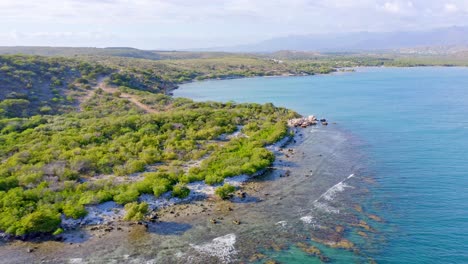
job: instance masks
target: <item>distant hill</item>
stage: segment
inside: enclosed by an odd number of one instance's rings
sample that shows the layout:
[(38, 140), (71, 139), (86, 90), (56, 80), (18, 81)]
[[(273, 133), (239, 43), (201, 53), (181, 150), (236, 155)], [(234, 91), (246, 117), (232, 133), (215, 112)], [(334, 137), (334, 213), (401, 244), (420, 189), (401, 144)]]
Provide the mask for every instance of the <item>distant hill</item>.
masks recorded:
[(226, 56), (230, 54), (223, 52), (200, 52), (178, 51), (167, 51), (143, 50), (127, 47), (111, 47), (105, 48), (83, 47), (50, 47), (28, 46), (18, 46), (4, 47), (0, 46), (0, 55), (19, 54), (27, 55), (50, 56), (61, 56), (65, 57), (84, 56), (99, 56), (122, 57), (144, 59), (154, 60), (177, 59), (196, 59), (220, 57)]
[(78, 56), (82, 55), (113, 56), (140, 58), (152, 59), (157, 60), (162, 58), (159, 55), (151, 51), (146, 51), (133, 48), (120, 47), (116, 48), (104, 48), (82, 47), (31, 47), (20, 46), (16, 47), (0, 47), (0, 54), (20, 54), (29, 55), (52, 56)]
[(406, 48), (436, 46), (468, 46), (468, 27), (449, 27), (423, 31), (393, 32), (376, 33), (374, 32), (363, 32), (336, 34), (296, 35), (269, 39), (255, 44), (211, 49), (232, 52), (271, 52), (283, 50), (312, 51), (327, 52), (341, 52), (350, 51), (357, 52), (362, 51), (385, 50), (392, 50)]

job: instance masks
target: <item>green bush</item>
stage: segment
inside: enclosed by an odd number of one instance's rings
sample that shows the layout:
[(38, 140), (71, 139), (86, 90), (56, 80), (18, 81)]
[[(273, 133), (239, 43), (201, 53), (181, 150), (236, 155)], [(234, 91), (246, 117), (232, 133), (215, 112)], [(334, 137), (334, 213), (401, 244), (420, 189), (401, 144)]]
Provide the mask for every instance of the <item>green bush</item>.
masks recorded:
[(159, 179), (156, 179), (153, 183), (153, 192), (154, 196), (159, 197), (163, 194), (171, 190), (171, 188), (172, 184), (170, 180), (163, 178)]
[(138, 198), (140, 194), (139, 193), (136, 189), (131, 188), (114, 196), (114, 201), (119, 204), (125, 204), (136, 201)]
[(54, 212), (49, 209), (40, 210), (40, 209), (27, 215), (21, 219), (20, 223), (20, 227), (16, 230), (16, 235), (22, 235), (28, 233), (50, 233), (56, 230), (59, 226), (61, 222), (60, 213)]
[(227, 183), (220, 187), (219, 187), (215, 190), (215, 194), (222, 199), (228, 199), (231, 195), (231, 194), (235, 192), (236, 188), (235, 187)]
[(144, 219), (144, 217), (148, 212), (148, 204), (144, 202), (142, 203), (132, 202), (134, 203), (129, 203), (125, 205), (126, 215), (124, 216), (124, 220), (131, 221), (139, 221)]
[(60, 228), (56, 229), (53, 233), (53, 235), (56, 235), (54, 236), (62, 234), (64, 231), (62, 228)]
[(67, 202), (63, 207), (63, 212), (66, 216), (74, 219), (78, 219), (83, 217), (87, 215), (87, 212), (84, 206), (83, 205), (69, 202)]
[(172, 196), (175, 197), (181, 198), (182, 199), (187, 197), (190, 193), (190, 189), (188, 189), (185, 185), (181, 184), (176, 184), (173, 188), (172, 192)]

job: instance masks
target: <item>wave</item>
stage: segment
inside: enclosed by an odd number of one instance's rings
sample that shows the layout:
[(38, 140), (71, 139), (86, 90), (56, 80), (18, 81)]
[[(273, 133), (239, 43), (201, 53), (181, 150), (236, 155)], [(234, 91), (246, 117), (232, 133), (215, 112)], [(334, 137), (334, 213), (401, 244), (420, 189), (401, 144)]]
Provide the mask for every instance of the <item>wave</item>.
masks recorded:
[[(333, 201), (338, 193), (342, 192), (347, 188), (354, 188), (354, 187), (347, 184), (344, 182), (354, 177), (356, 175), (354, 174), (350, 174), (350, 175), (330, 188), (328, 189), (313, 202), (313, 204), (315, 208), (325, 212), (330, 213), (339, 214), (340, 210), (326, 203), (326, 201)], [(299, 219), (305, 223), (309, 220), (308, 216), (305, 216)], [(321, 202), (320, 200), (325, 200)]]
[(352, 174), (345, 179), (336, 184), (323, 193), (319, 198), (314, 201), (314, 203), (318, 202), (322, 198), (328, 201), (330, 201), (334, 199), (337, 193), (342, 192), (346, 189), (344, 188), (354, 188), (351, 186), (346, 184), (345, 181), (355, 176)]
[(232, 257), (238, 253), (234, 246), (236, 242), (236, 234), (227, 234), (227, 235), (215, 238), (210, 242), (200, 245), (196, 245), (190, 244), (190, 246), (200, 253), (206, 254), (213, 257), (217, 257), (222, 263), (228, 263), (232, 261)]

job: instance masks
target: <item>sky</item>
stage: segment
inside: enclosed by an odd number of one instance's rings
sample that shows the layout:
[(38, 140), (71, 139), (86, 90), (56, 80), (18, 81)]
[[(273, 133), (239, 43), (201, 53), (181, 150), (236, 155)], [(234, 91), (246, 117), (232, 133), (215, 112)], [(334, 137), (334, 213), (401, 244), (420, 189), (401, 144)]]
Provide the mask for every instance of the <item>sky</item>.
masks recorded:
[(132, 47), (144, 49), (185, 49), (230, 46), (254, 43), (270, 38), (294, 35), (341, 33), (364, 31), (378, 32), (425, 30), (441, 27), (468, 25), (468, 0), (285, 0), (0, 0), (0, 46), (74, 46), (97, 47)]

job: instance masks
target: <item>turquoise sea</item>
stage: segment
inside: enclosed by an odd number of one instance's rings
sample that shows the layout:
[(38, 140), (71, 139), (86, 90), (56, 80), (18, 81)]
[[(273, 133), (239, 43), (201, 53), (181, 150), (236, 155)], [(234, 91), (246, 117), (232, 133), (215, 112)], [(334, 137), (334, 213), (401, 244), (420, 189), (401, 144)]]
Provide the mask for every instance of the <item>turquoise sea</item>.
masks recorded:
[[(300, 77), (255, 78), (189, 83), (174, 92), (176, 96), (192, 98), (201, 101), (269, 102), (292, 109), (304, 115), (312, 114), (329, 119), (331, 126), (356, 137), (361, 143), (356, 145), (356, 152), (366, 154), (353, 156), (351, 151), (347, 159), (365, 159), (366, 171), (375, 183), (368, 186), (369, 192), (362, 200), (362, 207), (381, 217), (384, 221), (374, 226), (380, 237), (363, 249), (368, 257), (379, 263), (468, 263), (468, 68), (427, 67), (423, 68), (357, 68), (356, 72)], [(275, 259), (284, 263), (310, 263), (313, 259), (292, 248), (281, 252), (270, 253)], [(353, 257), (340, 258), (339, 254), (348, 255), (343, 251), (330, 251), (330, 259), (345, 263), (353, 261)]]

